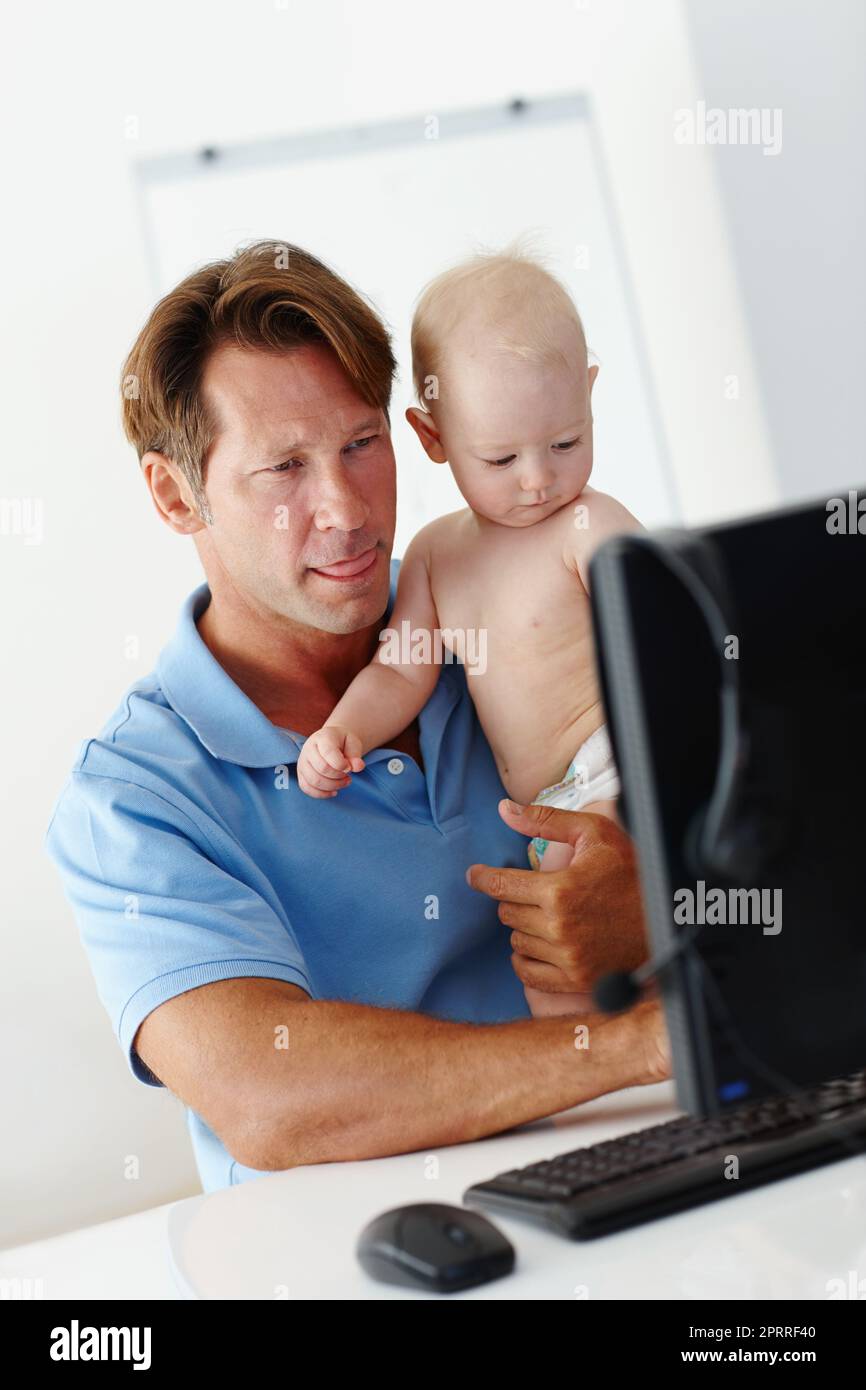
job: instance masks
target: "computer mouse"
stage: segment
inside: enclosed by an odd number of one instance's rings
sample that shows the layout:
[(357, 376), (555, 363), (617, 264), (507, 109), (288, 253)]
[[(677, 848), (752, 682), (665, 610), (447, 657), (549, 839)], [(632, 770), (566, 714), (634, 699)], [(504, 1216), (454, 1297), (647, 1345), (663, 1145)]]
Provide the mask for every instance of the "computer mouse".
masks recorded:
[(446, 1293), (472, 1287), (512, 1272), (515, 1260), (515, 1250), (502, 1232), (482, 1214), (461, 1207), (435, 1203), (418, 1203), (391, 1209), (374, 1218), (360, 1234), (356, 1251), (360, 1264), (375, 1280), (421, 1290)]

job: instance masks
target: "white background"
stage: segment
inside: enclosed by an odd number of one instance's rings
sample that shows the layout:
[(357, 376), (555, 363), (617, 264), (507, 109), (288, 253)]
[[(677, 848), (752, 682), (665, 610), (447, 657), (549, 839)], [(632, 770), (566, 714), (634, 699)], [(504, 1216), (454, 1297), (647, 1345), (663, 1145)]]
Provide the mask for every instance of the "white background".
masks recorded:
[[(4, 6), (3, 181), (2, 498), (42, 501), (45, 533), (35, 546), (16, 533), (0, 535), (4, 612), (2, 971), (0, 978), (2, 1089), (0, 1243), (10, 1244), (193, 1192), (197, 1182), (178, 1101), (132, 1082), (97, 997), (72, 916), (41, 843), (51, 809), (82, 738), (97, 732), (129, 683), (148, 671), (174, 626), (181, 599), (201, 579), (193, 549), (159, 525), (117, 421), (121, 360), (154, 300), (131, 164), (145, 155), (582, 90), (592, 97), (665, 443), (682, 513), (689, 522), (747, 512), (785, 497), (842, 488), (862, 475), (860, 427), (863, 325), (863, 99), (849, 72), (863, 70), (863, 7), (859, 0), (741, 6), (725, 0), (701, 0), (699, 22), (679, 0), (533, 0), (298, 2), (223, 0), (92, 1)], [(774, 161), (753, 148), (720, 150), (675, 145), (672, 112), (700, 100), (784, 108), (784, 151)], [(603, 344), (599, 400), (614, 401), (623, 348), (606, 326), (604, 296), (588, 281), (582, 297), (591, 342)], [(356, 216), (335, 187), (327, 211), (335, 220)], [(547, 170), (552, 193), (573, 178), (569, 166)], [(741, 381), (738, 401), (724, 399), (724, 379), (733, 372)], [(138, 1180), (123, 1176), (129, 1154), (141, 1160)], [(363, 267), (345, 268), (361, 284)]]

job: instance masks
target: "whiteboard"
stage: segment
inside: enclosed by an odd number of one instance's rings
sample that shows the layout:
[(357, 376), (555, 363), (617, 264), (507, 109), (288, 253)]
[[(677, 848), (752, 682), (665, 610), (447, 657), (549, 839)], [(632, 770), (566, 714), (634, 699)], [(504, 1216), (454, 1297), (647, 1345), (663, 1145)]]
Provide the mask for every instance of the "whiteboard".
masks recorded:
[(593, 394), (595, 425), (594, 486), (619, 498), (645, 525), (670, 524), (680, 520), (624, 259), (588, 105), (580, 95), (381, 125), (300, 135), (144, 161), (138, 166), (144, 229), (157, 294), (163, 294), (200, 263), (231, 254), (241, 243), (261, 239), (301, 245), (326, 262), (370, 299), (393, 332), (400, 372), (393, 396), (392, 425), (398, 468), (398, 518), (395, 553), (401, 555), (414, 532), (435, 516), (465, 505), (447, 468), (430, 463), (402, 414), (413, 398), (408, 338), (413, 304), (425, 282), (452, 263), (480, 249), (498, 248), (523, 235), (571, 291), (583, 318), (592, 358), (601, 365)]

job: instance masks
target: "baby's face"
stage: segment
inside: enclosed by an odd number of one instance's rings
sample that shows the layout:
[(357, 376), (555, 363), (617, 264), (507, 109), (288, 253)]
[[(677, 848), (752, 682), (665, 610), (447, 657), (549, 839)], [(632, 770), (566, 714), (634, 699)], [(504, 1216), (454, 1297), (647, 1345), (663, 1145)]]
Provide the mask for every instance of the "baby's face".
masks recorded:
[(443, 448), (463, 497), (474, 512), (504, 526), (523, 527), (535, 524), (578, 497), (590, 478), (593, 460), (591, 390), (598, 368), (587, 369), (585, 356), (570, 365), (535, 365), (511, 356), (470, 355), (464, 359), (434, 410)]

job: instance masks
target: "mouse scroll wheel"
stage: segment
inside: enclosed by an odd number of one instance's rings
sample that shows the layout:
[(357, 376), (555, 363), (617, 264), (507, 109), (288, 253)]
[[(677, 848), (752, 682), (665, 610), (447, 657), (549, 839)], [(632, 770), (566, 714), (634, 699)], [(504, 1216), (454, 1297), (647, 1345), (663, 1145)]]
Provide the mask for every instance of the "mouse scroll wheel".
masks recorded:
[(444, 1228), (446, 1235), (456, 1244), (461, 1246), (470, 1243), (472, 1239), (468, 1232), (457, 1224), (450, 1224)]

